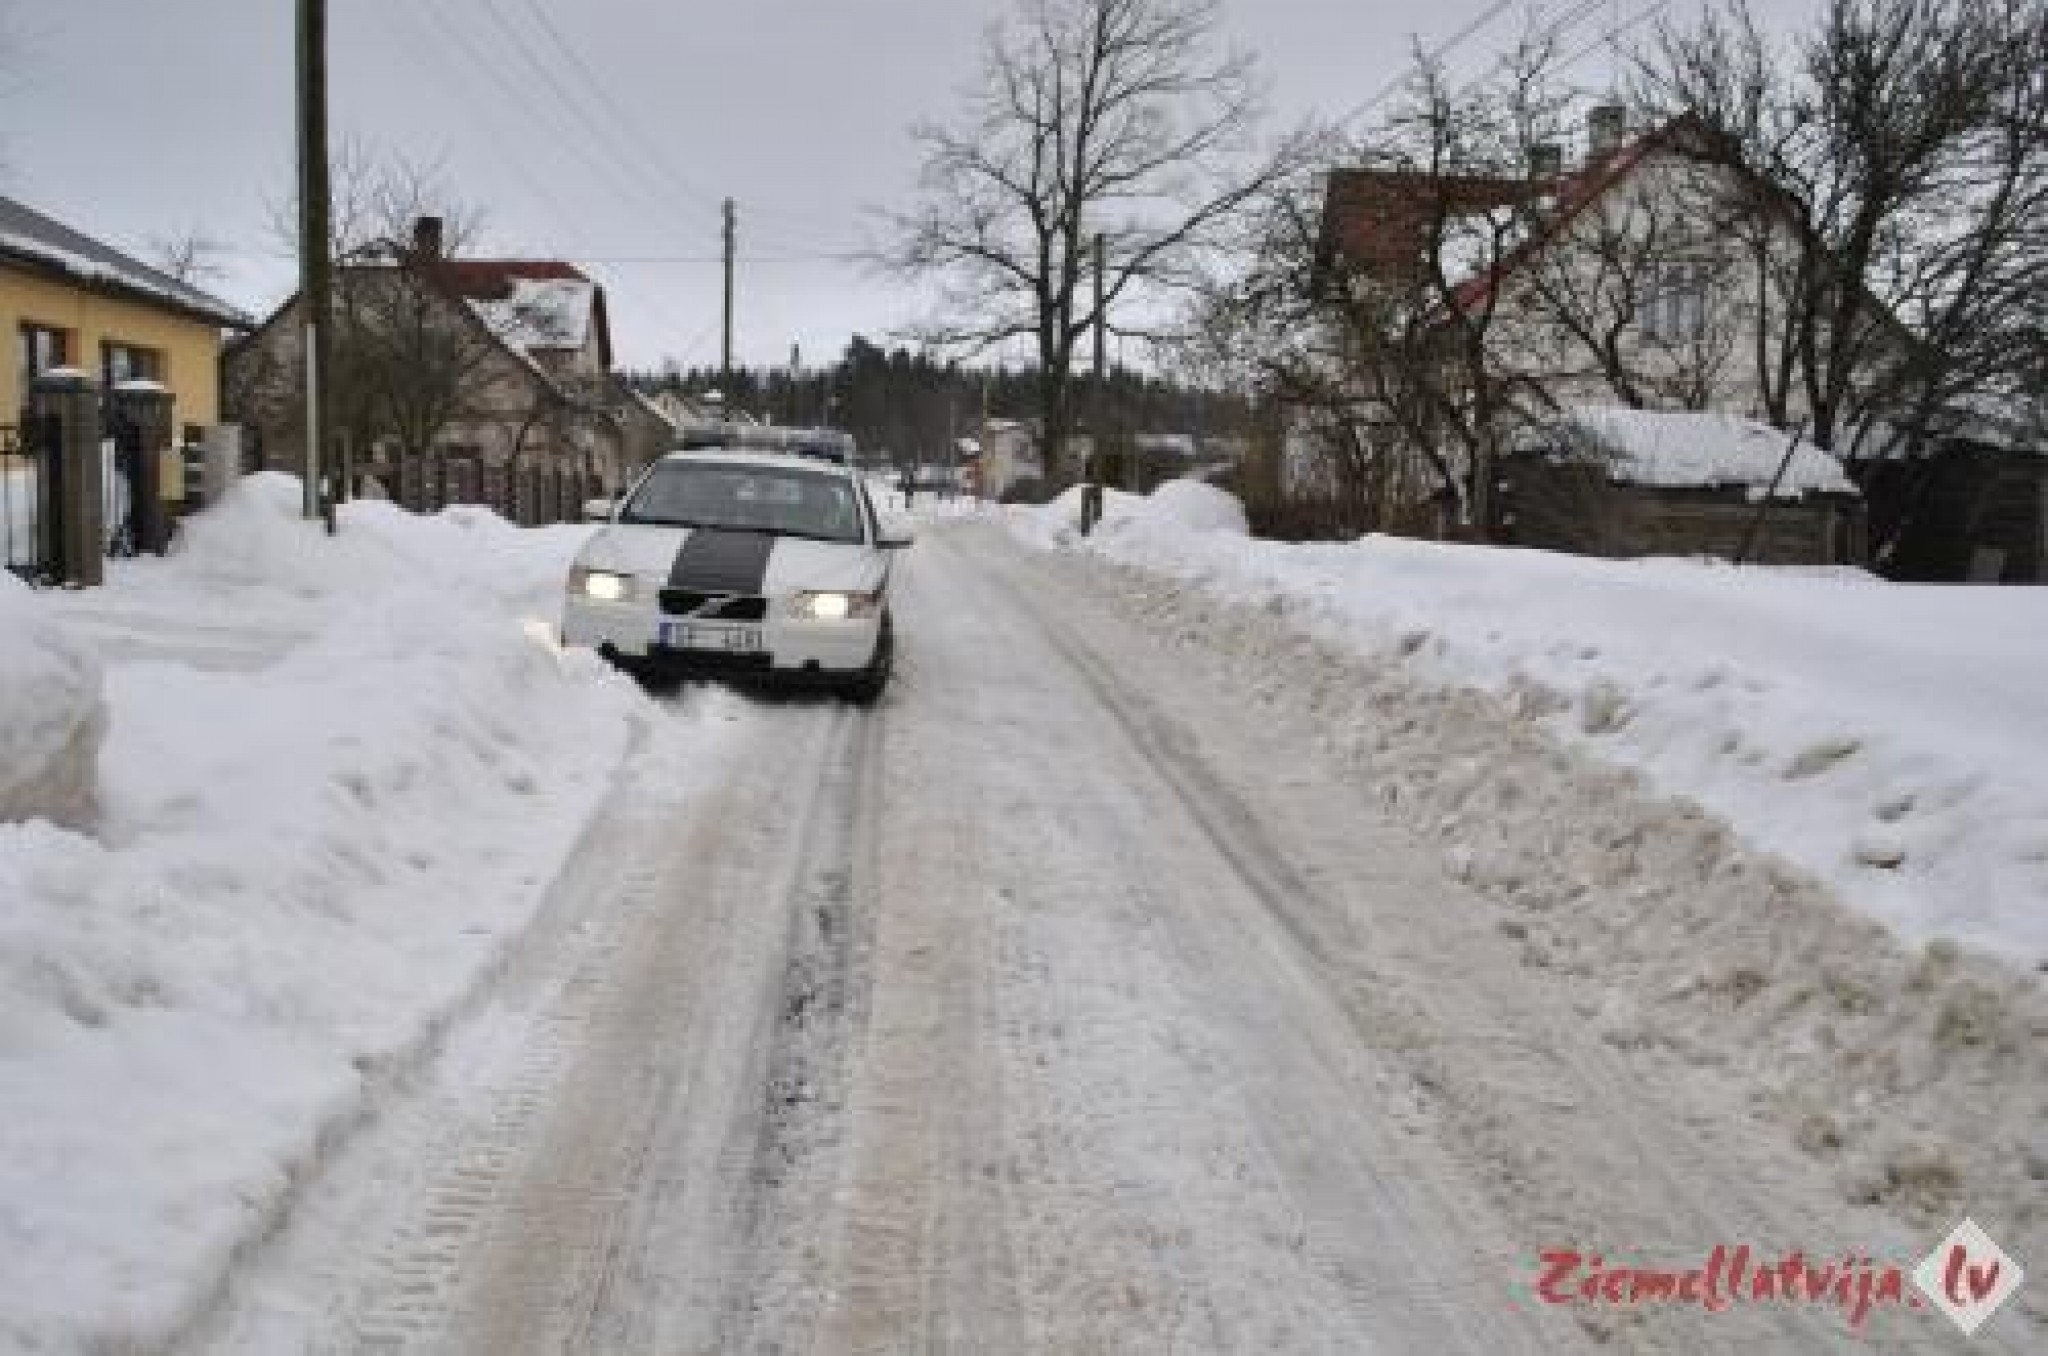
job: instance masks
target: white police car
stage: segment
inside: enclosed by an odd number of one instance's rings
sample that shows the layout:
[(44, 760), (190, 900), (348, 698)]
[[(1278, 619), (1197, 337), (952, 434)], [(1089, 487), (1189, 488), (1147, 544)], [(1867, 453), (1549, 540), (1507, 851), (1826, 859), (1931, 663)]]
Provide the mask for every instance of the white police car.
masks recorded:
[(888, 595), (893, 551), (912, 542), (908, 526), (884, 527), (858, 475), (848, 468), (798, 456), (731, 451), (672, 452), (650, 466), (615, 506), (597, 503), (609, 518), (580, 551), (570, 572), (562, 629), (564, 645), (591, 647), (629, 671), (647, 678), (721, 676), (833, 687), (863, 702), (879, 696), (890, 676), (894, 642)]

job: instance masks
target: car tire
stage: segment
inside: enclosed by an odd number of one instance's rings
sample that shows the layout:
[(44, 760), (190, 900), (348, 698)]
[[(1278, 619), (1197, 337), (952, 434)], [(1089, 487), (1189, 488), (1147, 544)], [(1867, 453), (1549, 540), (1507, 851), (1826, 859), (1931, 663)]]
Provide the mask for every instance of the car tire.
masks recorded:
[(879, 700), (888, 685), (893, 669), (893, 625), (891, 619), (885, 614), (879, 636), (875, 655), (868, 669), (846, 683), (842, 690), (846, 699), (857, 705), (868, 706)]

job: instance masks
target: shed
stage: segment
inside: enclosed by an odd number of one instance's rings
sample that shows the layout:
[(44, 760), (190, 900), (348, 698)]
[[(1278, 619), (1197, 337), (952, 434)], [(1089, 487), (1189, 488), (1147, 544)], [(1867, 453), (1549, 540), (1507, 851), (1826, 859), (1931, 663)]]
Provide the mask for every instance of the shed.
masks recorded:
[(1879, 571), (1892, 579), (1920, 582), (2048, 583), (2048, 410), (1985, 408), (1974, 412), (1924, 453), (1909, 457), (1877, 454), (1851, 466), (1867, 497)]
[(1651, 411), (1622, 407), (1567, 407), (1517, 440), (1498, 474), (1496, 539), (1504, 542), (1598, 556), (1701, 555), (1777, 564), (1861, 564), (1865, 553), (1865, 516), (1860, 492), (1834, 457), (1816, 445), (1741, 416), (1715, 411)]

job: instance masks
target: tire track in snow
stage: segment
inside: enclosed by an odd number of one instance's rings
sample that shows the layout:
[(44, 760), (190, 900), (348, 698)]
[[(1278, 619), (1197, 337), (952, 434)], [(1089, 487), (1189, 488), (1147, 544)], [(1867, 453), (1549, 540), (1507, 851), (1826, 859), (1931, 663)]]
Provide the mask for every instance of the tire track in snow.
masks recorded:
[(635, 940), (635, 951), (605, 979), (616, 1010), (597, 1022), (528, 1157), (513, 1197), (501, 1211), (455, 1317), (460, 1350), (709, 1351), (722, 1348), (720, 1328), (753, 1285), (762, 1184), (755, 1172), (769, 1128), (766, 1093), (784, 1029), (781, 998), (800, 919), (821, 876), (846, 870), (833, 825), (834, 770), (845, 767), (859, 718), (835, 704), (752, 710), (760, 728), (755, 746), (677, 853), (665, 925)]
[[(1700, 1257), (1717, 1241), (1849, 1248), (1865, 1239), (1814, 1236), (1815, 1221), (1840, 1217), (1822, 1186), (1786, 1173), (1783, 1156), (1770, 1156), (1763, 1171), (1735, 1121), (1646, 1085), (1621, 1055), (1597, 1043), (1554, 993), (1528, 980), (1502, 946), (1480, 901), (1461, 898), (1452, 913), (1423, 906), (1428, 896), (1464, 894), (1429, 870), (1394, 872), (1371, 892), (1332, 890), (1323, 882), (1342, 877), (1316, 867), (1344, 862), (1347, 844), (1329, 839), (1330, 815), (1299, 787), (1339, 791), (1335, 777), (1272, 774), (1239, 731), (1211, 721), (1198, 732), (1157, 698), (1177, 687), (1159, 668), (1186, 666), (1142, 638), (1104, 639), (1128, 628), (1090, 595), (1101, 576), (1067, 557), (1031, 558), (990, 532), (976, 543), (976, 557), (1016, 608), (1031, 615), (1155, 774), (1294, 945), (1363, 1043), (1406, 1064), (1437, 1136), (1461, 1148), (1498, 1204), (1520, 1225), (1527, 1249), (1497, 1255), (1533, 1280), (1535, 1249), (1574, 1239), (1641, 1260)], [(1869, 1330), (1852, 1334), (1834, 1308), (1764, 1305), (1703, 1317), (1691, 1309), (1589, 1309), (1577, 1311), (1594, 1337), (1640, 1350), (1969, 1350), (1964, 1339), (1927, 1315), (1878, 1314)], [(1260, 795), (1251, 801), (1216, 773), (1220, 765)], [(1360, 824), (1359, 837), (1399, 840), (1387, 826)], [(1411, 845), (1389, 842), (1412, 863), (1424, 860)], [(1055, 616), (1041, 599), (1073, 603)]]

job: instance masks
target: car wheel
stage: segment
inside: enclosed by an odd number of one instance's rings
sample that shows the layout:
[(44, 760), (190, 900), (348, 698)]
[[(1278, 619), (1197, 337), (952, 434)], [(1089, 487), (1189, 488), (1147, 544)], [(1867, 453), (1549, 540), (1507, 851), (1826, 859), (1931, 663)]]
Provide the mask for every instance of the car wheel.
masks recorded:
[(868, 669), (849, 681), (842, 690), (846, 698), (858, 705), (867, 706), (877, 701), (886, 689), (893, 669), (893, 625), (891, 619), (885, 614), (878, 639), (876, 653)]

